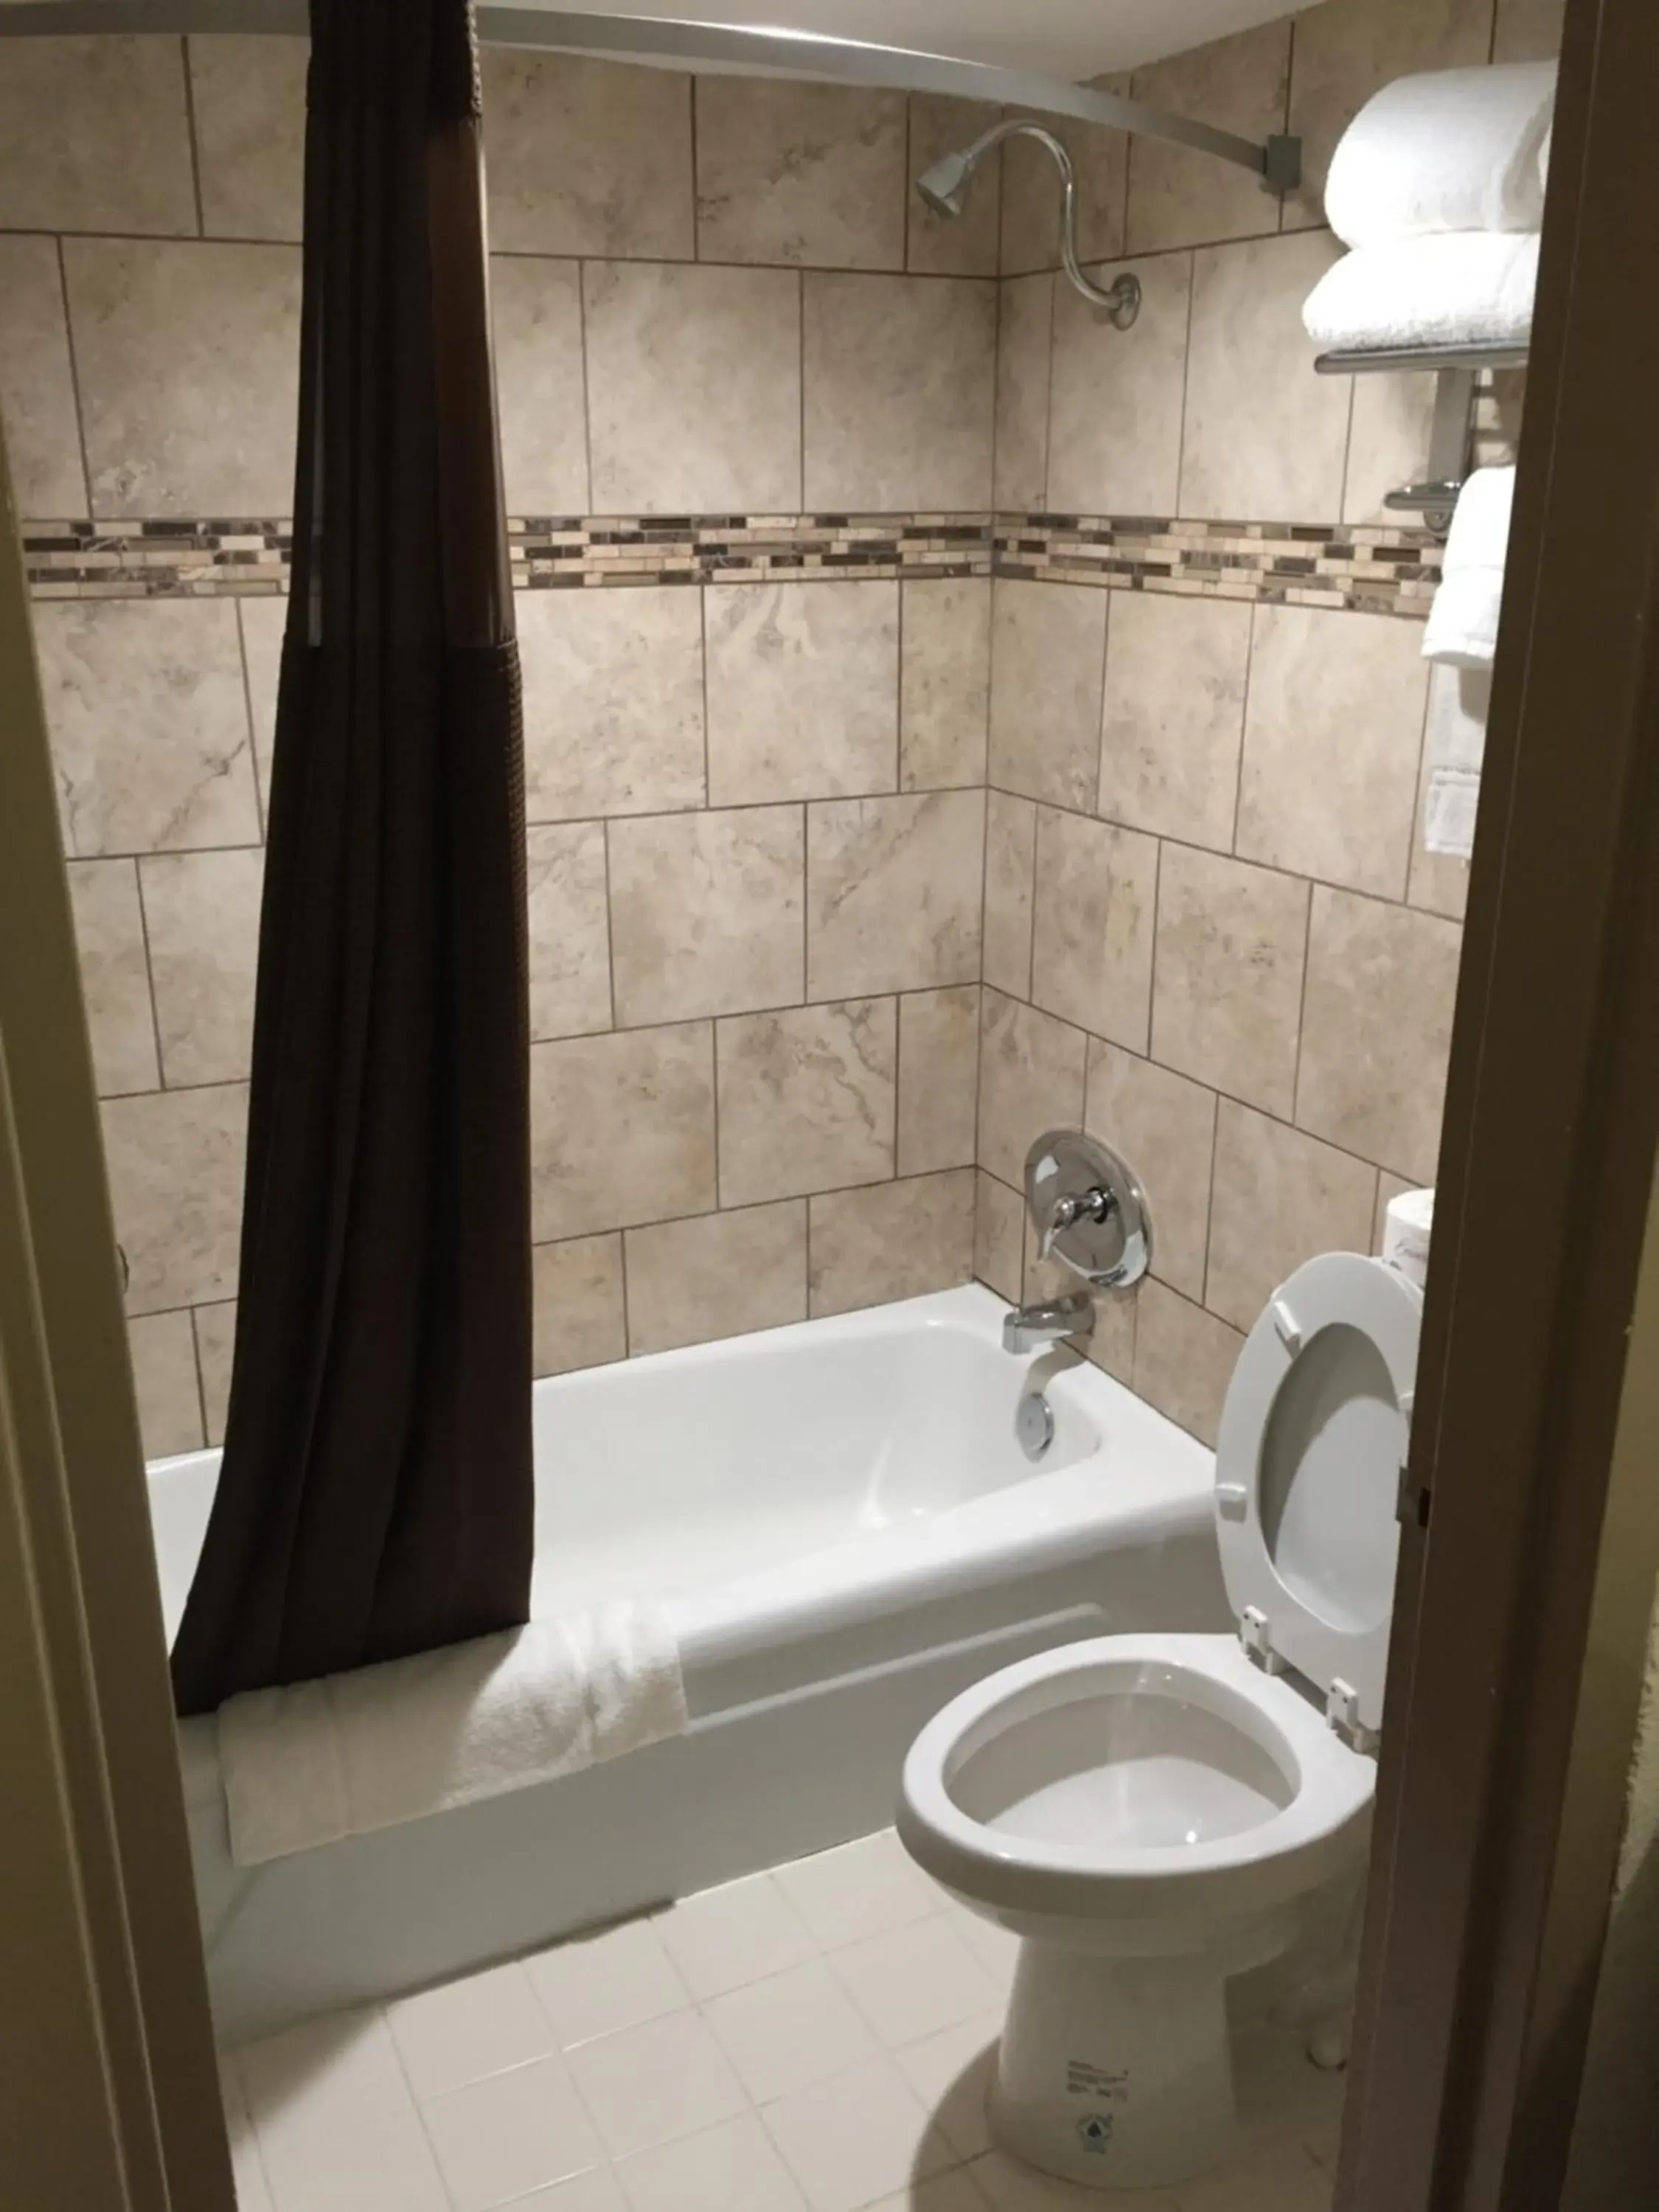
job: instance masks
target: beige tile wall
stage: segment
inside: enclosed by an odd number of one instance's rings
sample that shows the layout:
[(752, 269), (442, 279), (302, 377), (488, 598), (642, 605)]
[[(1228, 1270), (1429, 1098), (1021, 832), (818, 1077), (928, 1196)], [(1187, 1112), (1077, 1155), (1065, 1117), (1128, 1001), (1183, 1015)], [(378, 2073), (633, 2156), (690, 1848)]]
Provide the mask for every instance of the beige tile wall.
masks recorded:
[[(520, 601), (526, 700), (538, 1368), (545, 1373), (965, 1280), (971, 1273), (991, 585), (968, 578), (528, 592)], [(524, 514), (988, 509), (998, 308), (995, 173), (968, 224), (943, 226), (913, 200), (908, 173), (984, 119), (962, 104), (497, 53), (486, 55), (495, 325), (510, 506)], [(37, 41), (0, 52), (0, 398), (26, 513), (41, 520), (280, 517), (290, 511), (304, 52), (299, 41), (228, 39)], [(267, 763), (284, 600), (215, 597), (42, 601), (38, 623), (147, 1440), (153, 1453), (218, 1439), (228, 1380)]]
[[(1388, 616), (999, 578), (994, 587), (975, 1273), (1011, 1297), (1050, 1279), (1034, 1262), (1018, 1189), (1025, 1148), (1048, 1124), (1081, 1120), (1122, 1148), (1147, 1181), (1157, 1231), (1152, 1276), (1102, 1319), (1092, 1355), (1175, 1419), (1211, 1440), (1238, 1346), (1273, 1287), (1302, 1259), (1327, 1248), (1372, 1249), (1388, 1198), (1434, 1176), (1468, 868), (1420, 851), (1419, 795), (1430, 687), (1417, 623)], [(1130, 253), (1146, 293), (1141, 322), (1127, 336), (1103, 325), (1042, 264), (1055, 258), (1030, 211), (1005, 215), (996, 476), (998, 503), (1032, 511), (1312, 523), (1376, 520), (1383, 491), (1421, 470), (1429, 380), (1316, 379), (1299, 319), (1302, 298), (1340, 248), (1318, 225), (1318, 186), (1340, 131), (1374, 88), (1408, 70), (1554, 53), (1561, 0), (1329, 0), (1323, 6), (1139, 73), (1137, 94), (1253, 134), (1289, 126), (1305, 134), (1310, 189), (1286, 210), (1224, 168), (1138, 138), (1101, 204), (1097, 252)]]
[[(1097, 1356), (1176, 1418), (1209, 1435), (1239, 1339), (1267, 1285), (1307, 1251), (1369, 1237), (1388, 1194), (1431, 1173), (1465, 871), (1417, 847), (1425, 688), (1413, 625), (1390, 618), (975, 578), (530, 592), (520, 603), (528, 713), (538, 1368), (546, 1373), (979, 1276), (1010, 1297), (1040, 1284), (1016, 1188), (1026, 1145), (1049, 1121), (1089, 1119), (1143, 1166), (1158, 1211), (1155, 1276), (1101, 1322)], [(1285, 215), (1246, 180), (1149, 142), (1079, 137), (1085, 255), (1134, 258), (1147, 307), (1130, 337), (1103, 330), (1053, 278), (1054, 180), (1032, 148), (1012, 146), (955, 226), (922, 210), (906, 179), (985, 119), (959, 102), (488, 55), (497, 359), (511, 506), (523, 514), (1056, 509), (1267, 520), (1362, 521), (1421, 457), (1425, 395), (1413, 380), (1315, 382), (1296, 311), (1333, 248), (1310, 197)], [(61, 40), (9, 49), (0, 70), (0, 398), (27, 510), (41, 519), (282, 515), (289, 504), (302, 52), (287, 41)], [(221, 1433), (230, 1356), (251, 985), (280, 600), (42, 605), (40, 633), (149, 1449), (176, 1449)], [(1239, 129), (1303, 128), (1316, 179), (1344, 121), (1377, 82), (1411, 66), (1552, 51), (1559, 0), (1329, 0), (1319, 9), (1139, 74), (1139, 94)]]

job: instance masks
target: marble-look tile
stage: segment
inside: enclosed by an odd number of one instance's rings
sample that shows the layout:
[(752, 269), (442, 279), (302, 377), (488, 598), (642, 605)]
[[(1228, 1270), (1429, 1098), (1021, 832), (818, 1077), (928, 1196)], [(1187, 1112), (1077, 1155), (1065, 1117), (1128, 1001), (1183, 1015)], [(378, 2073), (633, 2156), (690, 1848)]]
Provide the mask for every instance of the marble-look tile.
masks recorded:
[(714, 1051), (708, 1023), (696, 1023), (536, 1044), (531, 1051), (532, 1235), (538, 1243), (711, 1210), (715, 1206)]
[(1051, 508), (1074, 514), (1170, 516), (1177, 513), (1184, 386), (1192, 276), (1190, 258), (1179, 254), (1089, 270), (1093, 282), (1108, 286), (1121, 273), (1136, 274), (1143, 286), (1141, 311), (1131, 331), (1121, 331), (1067, 283), (1056, 286), (1047, 503)]
[(532, 824), (526, 835), (530, 1035), (536, 1041), (600, 1031), (611, 1027), (612, 1012), (605, 834), (603, 823)]
[(1038, 809), (1031, 994), (1036, 1004), (1092, 1032), (1144, 1054), (1148, 1039), (1158, 859), (1156, 839), (1072, 813)]
[(738, 584), (712, 589), (704, 596), (707, 635), (709, 800), (716, 805), (856, 795), (895, 789), (897, 774), (899, 586), (895, 581)]
[(240, 598), (236, 602), (249, 708), (252, 716), (254, 763), (261, 805), (268, 808), (283, 643), (289, 604), (287, 595)]
[(583, 269), (592, 502), (604, 514), (793, 513), (801, 507), (801, 324), (798, 273), (784, 270), (613, 262), (587, 261)]
[(300, 252), (287, 245), (171, 243), (100, 238), (65, 240), (64, 264), (94, 514), (106, 517), (282, 516), (292, 512), (299, 354)]
[(1428, 1184), (1434, 1181), (1462, 931), (1441, 917), (1316, 886), (1310, 933), (1302, 1055), (1294, 1116), (1298, 1126), (1364, 1158)]
[[(1279, 229), (1279, 202), (1255, 175), (1165, 142), (1139, 136), (1130, 140), (1127, 250), (1139, 254), (1274, 233)], [(1134, 72), (1133, 97), (1168, 113), (1200, 118), (1208, 125), (1260, 142), (1284, 129), (1291, 60), (1291, 20), (1282, 19), (1178, 53)]]
[(819, 802), (807, 809), (806, 986), (809, 998), (824, 999), (935, 988), (977, 981), (980, 969), (985, 826), (985, 795), (977, 790)]
[(238, 1084), (109, 1099), (102, 1106), (104, 1146), (117, 1237), (128, 1264), (127, 1311), (140, 1314), (225, 1299), (236, 1291), (247, 1108), (246, 1085)]
[(972, 985), (909, 994), (900, 999), (896, 1166), (902, 1176), (973, 1164), (975, 1152), (980, 1007), (979, 987)]
[(73, 911), (82, 995), (88, 1024), (95, 1081), (100, 1097), (159, 1089), (160, 1078), (142, 912), (134, 861), (119, 859), (69, 862), (67, 872)]
[(628, 1231), (625, 1237), (629, 1349), (636, 1356), (799, 1321), (807, 1314), (807, 1218), (805, 1200), (795, 1199)]
[(900, 700), (900, 785), (904, 790), (931, 790), (981, 785), (985, 779), (989, 693), (991, 583), (986, 576), (916, 580), (902, 585)]
[(812, 1197), (808, 1310), (816, 1317), (926, 1294), (972, 1279), (975, 1171), (969, 1168), (903, 1179), (868, 1188)]
[(237, 1302), (230, 1301), (194, 1307), (192, 1313), (204, 1419), (205, 1442), (211, 1448), (224, 1442), (233, 1370)]
[(888, 1179), (894, 1172), (896, 1085), (896, 1008), (892, 999), (874, 999), (734, 1018), (718, 1024), (720, 1185), (722, 1205), (738, 1206)]
[(1212, 1091), (1115, 1045), (1090, 1040), (1085, 1126), (1131, 1162), (1147, 1193), (1154, 1225), (1153, 1273), (1184, 1294), (1201, 1300), (1204, 1287), (1217, 1100)]
[(88, 494), (82, 458), (58, 246), (50, 236), (0, 237), (0, 419), (3, 419), (14, 505), (23, 518), (67, 518), (86, 514)]
[(909, 188), (905, 198), (908, 212), (908, 266), (912, 271), (993, 276), (999, 273), (999, 234), (1001, 189), (1001, 150), (994, 149), (984, 158), (961, 216), (944, 218), (929, 208), (914, 189), (915, 179), (944, 155), (966, 147), (996, 119), (996, 110), (983, 103), (938, 94), (912, 94), (909, 101)]
[(260, 833), (234, 605), (226, 599), (46, 602), (34, 608), (36, 644), (52, 746), (66, 848), (74, 856), (258, 842)]
[(1052, 343), (1057, 281), (1046, 272), (1005, 281), (1000, 286), (994, 473), (994, 505), (1017, 511), (1038, 511), (1046, 508), (1049, 440)]
[(906, 106), (904, 94), (879, 88), (770, 78), (711, 75), (696, 79), (698, 256), (705, 261), (789, 264), (823, 269), (899, 270), (904, 265)]
[(984, 508), (991, 493), (997, 319), (996, 287), (988, 280), (810, 273), (803, 277), (805, 505), (810, 511), (963, 511)]
[(1370, 374), (1352, 378), (1352, 418), (1340, 518), (1346, 523), (1398, 527), (1402, 518), (1385, 507), (1386, 495), (1425, 477), (1437, 380), (1415, 371), (1395, 374)]
[(1403, 897), (1410, 854), (1428, 679), (1419, 625), (1389, 616), (1265, 605), (1255, 608), (1235, 850), (1240, 856), (1383, 896)]
[(1492, 59), (1499, 63), (1551, 60), (1559, 55), (1562, 40), (1565, 0), (1498, 0)]
[(984, 994), (981, 1041), (978, 1164), (1017, 1190), (1024, 1188), (1024, 1162), (1031, 1144), (1048, 1127), (1080, 1122), (1085, 1100), (1086, 1039), (1081, 1031), (1034, 1007), (988, 989)]
[(264, 853), (255, 848), (146, 856), (138, 863), (163, 1078), (170, 1088), (240, 1081), (249, 1073)]
[[(1000, 268), (1006, 276), (1058, 266), (1062, 185), (1049, 153), (1032, 141), (1017, 138), (1004, 147)], [(1127, 135), (1060, 118), (1044, 117), (1043, 123), (1067, 147), (1076, 172), (1078, 196), (1077, 243), (1079, 259), (1085, 263), (1112, 258), (1122, 253), (1129, 143)], [(1097, 88), (1127, 95), (1131, 88), (1128, 76), (1093, 79)]]
[(659, 812), (701, 806), (706, 799), (701, 593), (680, 587), (648, 586), (624, 590), (521, 592), (515, 602), (524, 685), (526, 808), (531, 821)]
[(994, 586), (989, 776), (994, 786), (1042, 801), (1084, 811), (1093, 808), (1098, 783), (1108, 593), (1095, 587), (1000, 580)]
[(1025, 1208), (1020, 1195), (981, 1169), (976, 1170), (975, 1277), (1013, 1304), (1023, 1299), (1023, 1269)]
[(992, 789), (988, 794), (988, 811), (982, 976), (985, 982), (1013, 997), (1030, 997), (1036, 809), (1032, 801)]
[(621, 1236), (613, 1232), (537, 1245), (532, 1249), (533, 1369), (538, 1378), (620, 1360), (628, 1355)]
[(193, 118), (204, 233), (210, 238), (301, 240), (303, 228), (304, 144), (309, 42), (305, 38), (216, 33), (187, 40)]
[(1323, 232), (1221, 246), (1196, 253), (1179, 512), (1194, 518), (1322, 521), (1334, 520), (1340, 510), (1350, 403), (1349, 380), (1318, 377), (1312, 369), (1316, 349), (1302, 325), (1301, 307), (1316, 282), (1343, 249)]
[(159, 38), (100, 35), (21, 38), (8, 40), (5, 69), (0, 72), (0, 230), (118, 232), (128, 234), (192, 236), (198, 228), (180, 40)]
[(143, 1454), (147, 1461), (201, 1448), (204, 1438), (191, 1317), (187, 1310), (134, 1316), (128, 1325), (128, 1338)]
[(1161, 862), (1151, 1054), (1159, 1062), (1288, 1120), (1294, 1096), (1310, 887), (1297, 879), (1224, 857), (1166, 843)]
[(491, 307), (506, 507), (514, 515), (573, 516), (590, 512), (580, 264), (574, 261), (496, 255), (490, 264)]
[(1365, 1251), (1370, 1243), (1376, 1171), (1365, 1163), (1230, 1100), (1221, 1101), (1217, 1125), (1213, 1201), (1206, 1304), (1212, 1311), (1248, 1333), (1273, 1292), (1304, 1261), (1327, 1251)]
[(803, 996), (803, 917), (805, 836), (801, 807), (788, 805), (639, 818), (614, 823), (609, 830), (612, 948), (617, 1023), (628, 1025), (732, 1013), (798, 1001)]
[(1105, 694), (1097, 811), (1128, 826), (1226, 852), (1232, 845), (1245, 697), (1249, 681), (1252, 611), (1249, 604), (1127, 592), (1112, 595), (1106, 647)]
[(1296, 23), (1288, 129), (1303, 138), (1303, 182), (1285, 204), (1285, 227), (1322, 222), (1324, 185), (1332, 155), (1347, 125), (1373, 93), (1402, 75), (1486, 62), (1492, 26), (1493, 0), (1328, 0)]
[(1243, 1340), (1237, 1330), (1153, 1278), (1147, 1278), (1139, 1288), (1133, 1387), (1136, 1394), (1213, 1449), (1222, 1409)]
[(690, 259), (694, 253), (691, 79), (683, 73), (602, 60), (485, 46), (482, 57), (491, 242), (498, 251), (615, 258)]

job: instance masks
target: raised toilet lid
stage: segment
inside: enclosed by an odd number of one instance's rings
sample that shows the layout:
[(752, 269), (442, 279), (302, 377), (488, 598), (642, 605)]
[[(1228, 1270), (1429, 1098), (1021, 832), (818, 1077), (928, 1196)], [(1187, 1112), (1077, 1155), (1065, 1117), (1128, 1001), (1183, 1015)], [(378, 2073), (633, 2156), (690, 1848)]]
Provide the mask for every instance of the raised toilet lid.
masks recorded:
[(1301, 1266), (1270, 1299), (1240, 1353), (1221, 1419), (1216, 1463), (1217, 1532), (1226, 1589), (1244, 1638), (1300, 1672), (1347, 1722), (1374, 1730), (1381, 1722), (1398, 1545), (1397, 1499), (1407, 1438), (1422, 1310), (1422, 1291), (1392, 1266), (1358, 1255), (1323, 1255)]

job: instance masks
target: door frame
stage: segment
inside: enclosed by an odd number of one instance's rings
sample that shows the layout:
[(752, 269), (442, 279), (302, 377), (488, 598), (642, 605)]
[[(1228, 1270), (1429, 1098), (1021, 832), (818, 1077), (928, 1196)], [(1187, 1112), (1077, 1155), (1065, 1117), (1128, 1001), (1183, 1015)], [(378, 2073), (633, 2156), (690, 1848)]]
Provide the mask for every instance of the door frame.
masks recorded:
[(1403, 1533), (1355, 2041), (1338, 2188), (1339, 2212), (1555, 2212), (1565, 2166), (1621, 1834), (1659, 1545), (1659, 1437), (1648, 1362), (1627, 1364), (1648, 1228), (1659, 1120), (1659, 295), (1643, 277), (1640, 243), (1659, 235), (1659, 145), (1650, 90), (1659, 81), (1659, 13), (1648, 0), (1569, 0), (1514, 520), (1457, 999), (1407, 1489), (1429, 1506)]
[(0, 2166), (8, 2202), (88, 2212), (234, 2212), (235, 2196), (212, 2035), (157, 1578), (92, 1064), (18, 528), (0, 439), (0, 1760), (7, 1779), (0, 1856)]

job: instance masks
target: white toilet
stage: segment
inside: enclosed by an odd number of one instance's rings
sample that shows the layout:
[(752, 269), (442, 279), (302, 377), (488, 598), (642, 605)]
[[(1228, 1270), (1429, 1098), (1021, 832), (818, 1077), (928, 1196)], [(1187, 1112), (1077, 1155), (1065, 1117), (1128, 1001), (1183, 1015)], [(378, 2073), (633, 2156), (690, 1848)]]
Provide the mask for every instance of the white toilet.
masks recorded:
[(952, 1700), (918, 1736), (905, 1765), (898, 1830), (915, 1859), (968, 1906), (1023, 1938), (991, 2100), (991, 2130), (1001, 2147), (1052, 2174), (1102, 2188), (1170, 2185), (1221, 2161), (1230, 2149), (1234, 2118), (1224, 1984), (1290, 1948), (1317, 1896), (1360, 1878), (1366, 1857), (1398, 1540), (1396, 1512), (1416, 1364), (1423, 1293), (1389, 1263), (1334, 1253), (1302, 1266), (1272, 1297), (1242, 1350), (1225, 1402), (1215, 1462), (1216, 1530), (1236, 1634), (1115, 1636), (1071, 1644), (1007, 1668)]

